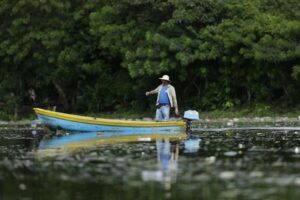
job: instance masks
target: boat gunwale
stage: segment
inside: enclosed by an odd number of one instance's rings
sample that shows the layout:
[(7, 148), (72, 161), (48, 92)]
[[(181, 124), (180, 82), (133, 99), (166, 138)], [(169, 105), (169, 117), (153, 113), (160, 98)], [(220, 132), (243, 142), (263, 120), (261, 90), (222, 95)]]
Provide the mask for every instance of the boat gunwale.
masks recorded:
[(35, 113), (38, 115), (42, 115), (47, 117), (51, 117), (64, 120), (82, 123), (84, 123), (96, 125), (119, 126), (130, 127), (175, 127), (173, 126), (180, 127), (184, 127), (186, 122), (182, 121), (168, 121), (162, 122), (150, 121), (132, 121), (111, 119), (97, 118), (90, 117), (78, 115), (70, 114), (59, 112), (47, 110), (39, 108), (34, 108)]

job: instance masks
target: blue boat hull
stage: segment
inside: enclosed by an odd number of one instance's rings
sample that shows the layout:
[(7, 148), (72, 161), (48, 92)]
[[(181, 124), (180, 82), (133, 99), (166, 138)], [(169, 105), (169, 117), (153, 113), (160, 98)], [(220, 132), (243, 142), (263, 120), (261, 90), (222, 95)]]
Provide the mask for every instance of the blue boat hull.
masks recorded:
[(44, 115), (37, 114), (38, 120), (42, 123), (48, 125), (53, 128), (56, 129), (60, 129), (73, 131), (92, 132), (98, 132), (100, 131), (105, 132), (109, 131), (110, 132), (122, 132), (143, 133), (172, 133), (181, 132), (185, 129), (181, 126), (165, 126), (147, 127), (143, 127), (133, 126), (135, 127), (127, 126), (116, 126), (93, 124), (79, 122), (61, 119)]

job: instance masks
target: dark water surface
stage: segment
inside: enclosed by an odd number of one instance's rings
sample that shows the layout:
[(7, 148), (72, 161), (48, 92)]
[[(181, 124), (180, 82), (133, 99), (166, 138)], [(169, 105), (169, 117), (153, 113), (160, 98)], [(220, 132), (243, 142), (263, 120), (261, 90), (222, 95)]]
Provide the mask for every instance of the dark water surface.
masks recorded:
[(44, 140), (50, 141), (72, 135), (71, 133), (66, 136), (51, 136), (41, 129), (33, 134), (31, 129), (26, 127), (12, 128), (1, 127), (0, 132), (0, 199), (124, 199), (231, 199), (268, 199), (272, 200), (299, 199), (300, 193), (300, 132), (293, 130), (256, 130), (202, 131), (194, 132), (192, 138), (180, 139), (167, 139), (161, 138), (157, 140), (142, 138), (138, 142), (126, 141), (113, 141), (106, 143), (70, 149), (61, 148), (57, 149), (39, 149)]

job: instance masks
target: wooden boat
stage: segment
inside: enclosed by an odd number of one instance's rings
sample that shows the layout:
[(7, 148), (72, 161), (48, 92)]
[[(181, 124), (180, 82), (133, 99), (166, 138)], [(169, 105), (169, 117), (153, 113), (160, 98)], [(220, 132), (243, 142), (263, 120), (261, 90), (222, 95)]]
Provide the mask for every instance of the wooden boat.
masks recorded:
[(55, 129), (60, 129), (73, 131), (90, 132), (96, 132), (100, 131), (105, 132), (109, 131), (114, 132), (123, 132), (142, 133), (146, 132), (150, 133), (177, 132), (181, 132), (185, 131), (186, 122), (182, 121), (166, 121), (162, 122), (148, 121), (133, 121), (108, 119), (88, 117), (58, 112), (37, 108), (34, 108), (35, 113), (37, 114), (38, 120), (42, 123), (51, 127)]

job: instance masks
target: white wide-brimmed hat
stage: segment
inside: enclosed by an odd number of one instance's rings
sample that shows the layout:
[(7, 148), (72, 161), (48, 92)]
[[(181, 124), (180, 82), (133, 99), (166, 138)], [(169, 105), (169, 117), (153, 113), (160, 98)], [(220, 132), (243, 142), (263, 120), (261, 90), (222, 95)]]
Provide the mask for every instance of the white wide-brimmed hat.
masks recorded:
[(169, 76), (168, 75), (164, 75), (160, 78), (158, 79), (163, 80), (170, 82), (171, 82)]

